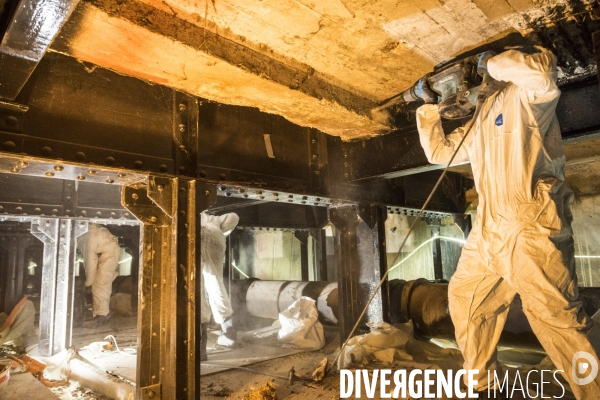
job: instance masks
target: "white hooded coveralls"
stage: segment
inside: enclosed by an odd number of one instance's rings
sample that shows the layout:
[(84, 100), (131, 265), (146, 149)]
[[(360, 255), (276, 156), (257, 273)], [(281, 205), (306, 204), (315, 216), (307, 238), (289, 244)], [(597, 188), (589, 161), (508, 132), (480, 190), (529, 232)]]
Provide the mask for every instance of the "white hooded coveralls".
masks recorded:
[(93, 316), (105, 316), (109, 314), (109, 306), (112, 289), (112, 283), (118, 274), (116, 271), (119, 262), (120, 250), (117, 237), (111, 234), (109, 230), (103, 226), (89, 223), (88, 231), (77, 239), (77, 246), (81, 253), (83, 258), (86, 277), (85, 286), (91, 286), (93, 301)]
[[(599, 359), (588, 335), (592, 327), (591, 319), (586, 315), (578, 298), (570, 208), (574, 194), (563, 181), (565, 158), (558, 121), (555, 112), (560, 92), (556, 84), (557, 77), (556, 58), (550, 51), (529, 55), (512, 50), (491, 58), (487, 66), (490, 76), (509, 85), (485, 100), (471, 130), (453, 163), (470, 161), (479, 198), (476, 221), (464, 247), (456, 271), (449, 284), (449, 308), (456, 332), (457, 341), (465, 360), (464, 369), (479, 369), (477, 390), (485, 390), (488, 383), (488, 371), (501, 370), (496, 358), (496, 346), (504, 326), (511, 301), (517, 292), (521, 295), (524, 311), (536, 335), (557, 368), (563, 372), (577, 399), (600, 399), (600, 377), (583, 387), (573, 383), (572, 359), (576, 352), (584, 351)], [(436, 105), (427, 104), (420, 107), (417, 113), (417, 122), (421, 144), (429, 161), (436, 164), (447, 164), (465, 133), (465, 128), (459, 128), (445, 137)]]
[(213, 216), (203, 212), (201, 215), (201, 260), (203, 279), (201, 287), (201, 323), (208, 323), (212, 314), (216, 323), (221, 324), (229, 317), (233, 314), (231, 303), (223, 282), (223, 265), (226, 246), (226, 238), (237, 225), (239, 221), (239, 217), (234, 213), (230, 213), (219, 216)]

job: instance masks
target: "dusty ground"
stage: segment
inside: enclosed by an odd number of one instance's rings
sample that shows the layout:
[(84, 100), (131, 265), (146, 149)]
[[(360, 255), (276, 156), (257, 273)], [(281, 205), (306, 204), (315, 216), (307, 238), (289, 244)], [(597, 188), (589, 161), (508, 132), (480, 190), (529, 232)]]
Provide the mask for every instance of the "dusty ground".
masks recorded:
[[(238, 370), (231, 370), (203, 376), (201, 382), (201, 398), (212, 400), (229, 399), (258, 400), (274, 400), (273, 391), (265, 391), (266, 395), (257, 395), (257, 389), (265, 389), (265, 385), (272, 384), (277, 399), (320, 399), (327, 400), (340, 398), (340, 375), (335, 369), (320, 383), (308, 382), (313, 370), (326, 355), (331, 363), (339, 345), (334, 339), (321, 351), (297, 354), (246, 366), (254, 371)], [(421, 369), (438, 367), (444, 370), (457, 370), (461, 368), (462, 358), (455, 349), (442, 349), (433, 344), (411, 340), (406, 346), (406, 353), (412, 355), (414, 361), (395, 361), (391, 364), (377, 361), (367, 362), (363, 365), (354, 365), (354, 369), (358, 368), (371, 370), (384, 368), (393, 370), (404, 369)], [(520, 360), (525, 363), (537, 364), (544, 355), (534, 354), (524, 354), (517, 351), (501, 351), (499, 356), (501, 360), (509, 362), (509, 365), (516, 365), (514, 360)], [(299, 377), (307, 378), (307, 382), (297, 380), (290, 385), (287, 377), (292, 366)], [(560, 396), (561, 392), (550, 392), (554, 389), (546, 387), (545, 396)], [(504, 366), (509, 372), (510, 382), (514, 381), (516, 369)], [(520, 400), (524, 398), (521, 392), (515, 390), (512, 399)], [(526, 375), (527, 365), (522, 365), (521, 376)], [(568, 391), (562, 399), (574, 399)], [(381, 399), (379, 390), (376, 390), (374, 399)], [(362, 398), (366, 398), (363, 391)]]
[[(286, 379), (274, 378), (240, 370), (231, 370), (203, 377), (201, 383), (201, 395), (202, 399), (222, 400), (223, 398), (242, 399), (250, 393), (251, 388), (257, 388), (269, 382), (274, 384), (278, 399), (339, 399), (339, 375), (331, 374), (320, 384), (296, 381), (290, 385)], [(322, 351), (299, 354), (255, 364), (248, 367), (259, 372), (286, 377), (292, 366), (300, 377), (309, 377), (312, 372), (325, 355)]]

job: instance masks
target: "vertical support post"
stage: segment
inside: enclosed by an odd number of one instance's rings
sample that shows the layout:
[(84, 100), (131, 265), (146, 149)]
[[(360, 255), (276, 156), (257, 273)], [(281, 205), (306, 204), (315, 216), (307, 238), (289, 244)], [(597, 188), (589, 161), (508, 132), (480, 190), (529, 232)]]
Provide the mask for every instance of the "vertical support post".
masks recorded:
[(319, 229), (319, 233), (318, 238), (319, 236), (318, 244), (319, 250), (318, 255), (319, 253), (319, 280), (323, 281), (327, 281), (329, 279), (328, 274), (327, 248), (327, 239), (326, 234), (324, 229)]
[(7, 237), (8, 263), (6, 286), (5, 306), (7, 315), (13, 309), (16, 304), (16, 294), (19, 290), (18, 267), (18, 247), (19, 240), (17, 235), (12, 235)]
[(309, 281), (309, 271), (308, 248), (308, 231), (299, 231), (295, 230), (294, 233), (295, 238), (300, 242), (301, 274), (301, 281)]
[(72, 221), (67, 219), (59, 219), (57, 253), (58, 258), (56, 272), (56, 287), (54, 321), (53, 327), (54, 331), (54, 341), (52, 347), (52, 354), (56, 354), (66, 348), (67, 340), (67, 335), (70, 339), (71, 333), (67, 334), (72, 322), (72, 309), (68, 306), (72, 306), (73, 286), (74, 282), (73, 275), (73, 264), (71, 259), (72, 241)]
[(31, 233), (44, 243), (44, 247), (40, 309), (40, 333), (39, 352), (45, 356), (51, 356), (63, 350), (71, 345), (73, 318), (74, 284), (75, 246), (75, 238), (86, 232), (88, 226), (88, 222), (75, 222), (70, 219), (48, 218), (41, 218), (32, 221)]
[(23, 297), (24, 288), (23, 286), (26, 268), (25, 263), (25, 249), (32, 244), (34, 238), (28, 234), (16, 234), (7, 236), (7, 240), (6, 248), (8, 252), (8, 269), (7, 273), (5, 302), (6, 312), (9, 313)]
[(58, 248), (59, 222), (58, 218), (41, 218), (32, 221), (31, 232), (37, 238), (42, 241), (44, 245), (43, 258), (42, 283), (40, 301), (40, 319), (39, 323), (40, 339), (38, 346), (39, 353), (44, 356), (52, 356), (54, 347), (54, 334), (56, 287), (57, 276)]
[(69, 242), (69, 252), (70, 256), (68, 256), (68, 277), (69, 281), (67, 284), (68, 290), (66, 326), (64, 348), (69, 348), (72, 344), (72, 331), (74, 314), (75, 288), (75, 268), (77, 256), (76, 249), (77, 239), (88, 231), (89, 223), (88, 221), (78, 220), (67, 220), (72, 226), (71, 233), (71, 239)]
[(197, 243), (198, 239), (196, 201), (197, 182), (193, 180), (180, 179), (179, 183), (177, 235), (177, 335), (176, 339), (177, 343), (177, 399), (194, 399), (200, 396), (196, 391), (196, 371), (199, 367), (196, 358), (196, 315), (198, 311), (196, 307), (196, 276), (198, 272), (197, 255)]
[(357, 254), (357, 240), (356, 229), (359, 221), (357, 216), (355, 207), (351, 206), (329, 209), (329, 219), (335, 228), (335, 238), (334, 242), (335, 262), (337, 270), (338, 284), (339, 321), (338, 325), (340, 330), (340, 340), (344, 341), (349, 337), (353, 327), (357, 320), (360, 313), (360, 305), (358, 297), (359, 286), (358, 281), (360, 270)]
[(327, 268), (326, 245), (326, 239), (324, 229), (320, 228), (309, 229), (309, 235), (313, 238), (314, 248), (315, 275), (317, 281), (327, 281)]
[(440, 231), (440, 220), (437, 218), (428, 218), (427, 222), (430, 228), (433, 237), (439, 237), (433, 241), (432, 251), (433, 251), (434, 277), (435, 280), (440, 280), (440, 281), (444, 279), (443, 267), (441, 245), (441, 240), (439, 239)]
[[(361, 220), (358, 226), (357, 232), (359, 244), (360, 278), (361, 292), (363, 295), (361, 309), (362, 309), (385, 274), (387, 270), (387, 257), (385, 233), (385, 222), (387, 218), (387, 207), (368, 204), (359, 204), (358, 209), (358, 214)], [(389, 287), (387, 279), (383, 284), (371, 303), (367, 314), (370, 321), (382, 321), (390, 322), (390, 314)]]
[[(195, 276), (195, 303), (196, 311), (193, 315), (194, 319), (190, 319), (190, 324), (193, 320), (195, 329), (194, 334), (195, 345), (194, 348), (196, 359), (200, 359), (200, 344), (202, 337), (202, 333), (200, 328), (201, 322), (201, 304), (200, 299), (203, 280), (201, 266), (202, 239), (201, 218), (198, 215), (196, 225), (196, 260), (197, 270)], [(216, 202), (217, 198), (217, 188), (215, 184), (197, 181), (196, 208), (197, 215), (208, 208)], [(200, 388), (201, 366), (200, 362), (196, 362), (195, 375), (195, 388), (196, 398), (200, 398)]]
[(176, 398), (177, 387), (176, 376), (176, 318), (173, 318), (173, 310), (176, 310), (177, 286), (177, 267), (173, 262), (176, 258), (176, 237), (173, 233), (177, 224), (177, 206), (178, 180), (150, 175), (147, 186), (140, 184), (122, 187), (122, 204), (143, 223), (141, 238), (142, 255), (140, 277), (139, 296), (140, 310), (138, 314), (139, 340), (137, 367), (137, 398), (168, 399)]

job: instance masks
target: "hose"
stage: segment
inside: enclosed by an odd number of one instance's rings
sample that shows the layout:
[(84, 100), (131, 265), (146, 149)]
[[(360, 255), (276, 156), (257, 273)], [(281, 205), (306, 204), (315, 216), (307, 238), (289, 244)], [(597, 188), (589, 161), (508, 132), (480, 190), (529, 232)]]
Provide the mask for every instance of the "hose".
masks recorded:
[[(416, 225), (448, 171), (454, 159), (461, 148), (465, 140), (471, 132), (474, 123), (478, 117), (483, 103), (487, 97), (490, 88), (489, 75), (485, 73), (473, 117), (469, 122), (465, 133), (450, 160), (437, 181), (422, 207), (421, 208), (399, 248), (397, 255), (391, 265), (395, 265), (408, 238), (414, 229)], [(386, 281), (391, 268), (388, 268), (362, 311), (349, 335), (345, 340), (339, 352), (332, 362), (331, 366), (335, 365), (350, 340), (358, 327), (368, 308), (385, 281)], [(330, 371), (331, 367), (326, 369), (324, 376)]]
[[(241, 370), (257, 374), (271, 377), (285, 380), (289, 382), (290, 380), (290, 376), (285, 376), (272, 374), (260, 371), (246, 367), (217, 364), (201, 362), (201, 366), (207, 366), (216, 368), (231, 369)], [(306, 378), (302, 378), (294, 373), (294, 379), (296, 379), (308, 382), (312, 382), (314, 380)], [(293, 366), (292, 368), (291, 372), (293, 370)]]

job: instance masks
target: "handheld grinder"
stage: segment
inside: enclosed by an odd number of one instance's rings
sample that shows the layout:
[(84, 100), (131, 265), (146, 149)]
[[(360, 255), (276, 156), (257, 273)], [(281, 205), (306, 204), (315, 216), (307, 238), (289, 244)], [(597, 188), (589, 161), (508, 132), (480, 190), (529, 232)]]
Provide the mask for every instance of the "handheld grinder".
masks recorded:
[(424, 101), (428, 103), (437, 103), (441, 117), (445, 119), (456, 119), (468, 116), (476, 107), (479, 92), (484, 76), (487, 72), (487, 60), (496, 54), (492, 51), (486, 51), (445, 65), (424, 76), (408, 89), (390, 99), (373, 111), (376, 112), (400, 103), (410, 103), (420, 101)]

